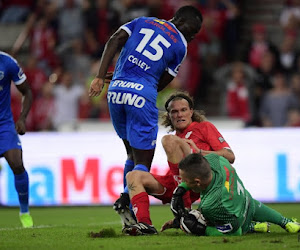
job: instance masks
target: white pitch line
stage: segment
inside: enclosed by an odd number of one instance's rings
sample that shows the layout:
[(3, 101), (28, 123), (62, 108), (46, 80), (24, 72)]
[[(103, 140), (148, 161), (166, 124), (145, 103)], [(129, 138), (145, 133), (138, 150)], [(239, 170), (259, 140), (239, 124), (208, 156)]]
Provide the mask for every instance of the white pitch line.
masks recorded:
[[(66, 227), (75, 227), (79, 225), (71, 224), (62, 224), (60, 225), (39, 225), (35, 226), (32, 228), (25, 228), (28, 229), (38, 229), (49, 228)], [(88, 226), (96, 226), (111, 225), (120, 224), (120, 221), (110, 221), (112, 222), (95, 223), (89, 223)], [(14, 227), (10, 228), (0, 228), (0, 231), (11, 231), (20, 230), (24, 230), (24, 228), (22, 227)]]

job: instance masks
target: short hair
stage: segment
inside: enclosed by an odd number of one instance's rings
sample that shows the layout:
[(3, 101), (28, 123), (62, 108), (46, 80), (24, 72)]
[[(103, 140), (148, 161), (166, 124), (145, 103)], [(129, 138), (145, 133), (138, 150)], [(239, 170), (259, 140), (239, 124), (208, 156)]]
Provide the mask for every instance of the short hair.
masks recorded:
[(165, 105), (166, 112), (162, 115), (162, 125), (166, 127), (170, 127), (170, 131), (174, 131), (175, 129), (170, 119), (169, 114), (169, 106), (170, 102), (174, 101), (179, 100), (185, 99), (189, 104), (189, 108), (194, 110), (192, 117), (192, 121), (201, 122), (206, 120), (206, 118), (203, 110), (195, 110), (194, 109), (194, 102), (192, 97), (186, 92), (178, 91), (169, 96), (169, 97), (166, 102)]
[(201, 154), (194, 153), (189, 155), (179, 162), (178, 168), (184, 171), (186, 176), (190, 179), (198, 178), (203, 181), (207, 181), (210, 178), (211, 174), (211, 168), (208, 162)]
[(182, 19), (186, 20), (199, 19), (199, 20), (202, 24), (203, 20), (203, 18), (201, 13), (198, 9), (193, 6), (184, 6), (180, 8), (179, 8), (176, 12), (174, 16), (174, 20)]

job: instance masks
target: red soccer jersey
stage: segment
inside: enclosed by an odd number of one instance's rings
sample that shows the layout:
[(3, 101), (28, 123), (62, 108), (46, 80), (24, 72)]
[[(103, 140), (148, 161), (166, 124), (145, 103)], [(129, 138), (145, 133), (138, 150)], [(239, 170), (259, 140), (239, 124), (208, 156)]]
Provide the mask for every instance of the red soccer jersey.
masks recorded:
[(211, 122), (207, 121), (202, 121), (204, 122), (193, 122), (181, 133), (177, 133), (175, 134), (181, 138), (184, 138), (193, 140), (196, 145), (199, 149), (211, 151), (216, 151), (220, 150), (224, 148), (230, 148), (230, 147), (221, 134), (217, 129)]
[[(220, 150), (224, 148), (231, 148), (217, 129), (212, 123), (207, 121), (202, 122), (193, 122), (181, 133), (176, 133), (177, 136), (181, 138), (191, 139), (196, 145), (199, 149), (211, 151), (216, 151)], [(174, 180), (180, 183), (181, 179), (179, 176), (178, 164), (173, 164), (169, 162), (170, 171), (174, 177)], [(195, 154), (194, 150), (193, 151)]]

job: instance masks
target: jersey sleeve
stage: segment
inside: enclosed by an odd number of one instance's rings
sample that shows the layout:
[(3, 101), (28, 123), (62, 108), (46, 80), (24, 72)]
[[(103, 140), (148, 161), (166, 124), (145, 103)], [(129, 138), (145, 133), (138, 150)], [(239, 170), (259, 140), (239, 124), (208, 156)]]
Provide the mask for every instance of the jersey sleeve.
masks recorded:
[(202, 124), (205, 124), (205, 127), (201, 128), (202, 133), (206, 139), (206, 140), (214, 151), (220, 150), (224, 148), (230, 148), (229, 144), (226, 142), (224, 138), (221, 134), (213, 124), (207, 121)]
[(140, 18), (137, 18), (131, 21), (126, 23), (119, 28), (122, 29), (127, 32), (130, 37), (131, 35), (133, 30), (136, 24)]
[(10, 57), (9, 56), (7, 62), (9, 70), (11, 77), (11, 78), (15, 84), (15, 85), (19, 85), (23, 83), (26, 79), (26, 75), (24, 73), (22, 69), (14, 58)]
[(178, 73), (179, 69), (179, 68), (186, 57), (187, 51), (187, 47), (185, 45), (181, 45), (184, 46), (184, 50), (181, 49), (183, 48), (177, 48), (176, 50), (178, 51), (174, 60), (172, 60), (167, 69), (167, 72), (174, 77), (176, 77)]

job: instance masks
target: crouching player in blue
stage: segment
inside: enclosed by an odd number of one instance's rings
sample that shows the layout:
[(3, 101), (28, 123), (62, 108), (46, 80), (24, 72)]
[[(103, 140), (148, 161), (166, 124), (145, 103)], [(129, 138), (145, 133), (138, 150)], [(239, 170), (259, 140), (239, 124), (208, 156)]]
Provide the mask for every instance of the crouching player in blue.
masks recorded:
[[(182, 61), (185, 59), (187, 51), (187, 43), (191, 41), (200, 30), (202, 23), (202, 16), (198, 9), (192, 6), (182, 6), (175, 14), (172, 20), (168, 21), (152, 17), (141, 17), (134, 20), (121, 26), (117, 32), (113, 34), (106, 44), (100, 63), (98, 74), (91, 84), (89, 94), (92, 97), (100, 94), (104, 85), (106, 73), (111, 62), (116, 53), (122, 48), (112, 79), (110, 83), (107, 95), (111, 119), (118, 136), (122, 139), (126, 148), (127, 156), (124, 172), (124, 186), (126, 186), (126, 181), (125, 177), (128, 172), (134, 170), (149, 171), (151, 166), (155, 150), (158, 128), (158, 110), (156, 106), (157, 92), (161, 90), (170, 83), (177, 74)], [(127, 187), (122, 194), (120, 198), (114, 203), (114, 208), (121, 216), (130, 201)]]
[[(179, 171), (183, 181), (174, 192), (171, 202), (171, 209), (176, 217), (180, 219), (180, 227), (185, 231), (192, 234), (212, 236), (225, 235), (241, 235), (247, 233), (253, 229), (253, 221), (258, 222), (266, 222), (273, 223), (280, 226), (290, 233), (296, 233), (300, 231), (300, 224), (294, 219), (290, 219), (285, 217), (278, 212), (251, 197), (250, 193), (246, 190), (242, 182), (239, 178), (235, 170), (225, 158), (214, 154), (210, 154), (203, 157), (201, 154), (190, 154), (179, 163)], [(189, 213), (185, 211), (182, 197), (188, 189), (200, 194), (201, 201), (197, 209), (201, 214), (193, 212)]]
[[(32, 103), (32, 92), (26, 80), (26, 77), (16, 60), (9, 55), (3, 52), (0, 52), (0, 157), (4, 157), (8, 163), (14, 174), (16, 191), (17, 191), (20, 204), (20, 218), (23, 228), (33, 227), (33, 220), (29, 213), (29, 207), (28, 203), (29, 197), (29, 182), (28, 175), (23, 165), (22, 154), (22, 147), (19, 139), (18, 134), (23, 135), (26, 131), (25, 122)], [(12, 80), (23, 97), (22, 102), (22, 110), (18, 119), (15, 124), (14, 122), (11, 109), (11, 97), (10, 93)]]

